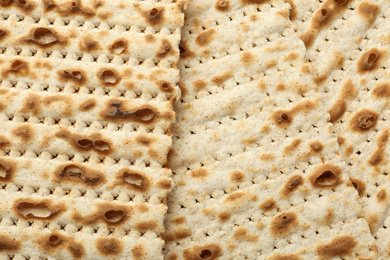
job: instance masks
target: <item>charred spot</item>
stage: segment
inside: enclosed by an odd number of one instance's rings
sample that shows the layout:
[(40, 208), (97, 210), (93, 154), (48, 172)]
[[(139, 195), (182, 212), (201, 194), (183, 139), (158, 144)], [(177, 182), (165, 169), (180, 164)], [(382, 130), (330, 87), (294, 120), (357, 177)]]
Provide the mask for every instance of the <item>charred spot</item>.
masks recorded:
[(92, 109), (96, 106), (97, 102), (95, 99), (89, 99), (85, 101), (79, 105), (79, 110), (85, 112), (83, 111), (88, 111)]
[(14, 238), (4, 234), (0, 234), (0, 252), (5, 251), (9, 252), (10, 251), (18, 251), (21, 247), (21, 242), (18, 240)]
[(199, 246), (195, 246), (191, 248), (187, 248), (183, 250), (183, 256), (185, 260), (201, 259), (214, 260), (219, 258), (222, 254), (222, 248), (220, 245), (216, 244), (206, 244), (208, 245)]
[(78, 211), (74, 211), (72, 215), (73, 220), (77, 222), (83, 223), (85, 225), (89, 225), (94, 224), (99, 221), (103, 222), (110, 226), (121, 225), (131, 217), (131, 209), (127, 206), (122, 205), (114, 203), (101, 203), (97, 205), (96, 211), (88, 215), (82, 216)]
[(4, 136), (0, 135), (0, 149), (2, 149), (6, 147), (11, 145), (11, 141)]
[(60, 80), (64, 82), (70, 82), (75, 83), (78, 85), (84, 85), (86, 82), (86, 75), (84, 71), (80, 69), (62, 69), (64, 70), (59, 70), (57, 73), (59, 80)]
[(161, 6), (162, 7), (155, 7), (149, 10), (143, 11), (142, 13), (145, 19), (149, 24), (153, 26), (157, 25), (161, 25), (164, 23), (165, 19), (164, 15), (165, 9), (165, 8)]
[(109, 48), (112, 53), (118, 54), (122, 54), (127, 52), (128, 46), (128, 41), (124, 39), (118, 39), (120, 40), (116, 40), (115, 42), (111, 44), (110, 48)]
[(280, 110), (275, 112), (274, 112), (271, 117), (271, 118), (278, 127), (283, 127), (283, 128), (288, 126), (292, 123), (293, 117), (293, 113), (289, 111), (284, 110)]
[[(22, 141), (24, 142), (28, 142), (32, 140), (34, 136), (34, 132), (33, 128), (29, 125), (28, 124), (24, 124), (17, 127), (12, 130), (12, 134), (17, 137)], [(1, 142), (0, 144), (0, 149), (1, 147)]]
[(79, 46), (80, 50), (81, 50), (88, 53), (95, 51), (96, 51), (101, 48), (100, 44), (96, 41), (90, 36), (86, 36), (79, 42)]
[(274, 199), (270, 198), (271, 199), (268, 199), (262, 202), (259, 206), (260, 209), (264, 211), (269, 211), (275, 208), (276, 206), (276, 201)]
[(108, 86), (111, 87), (117, 85), (121, 80), (121, 78), (118, 72), (114, 69), (104, 69), (106, 68), (102, 69), (98, 72), (98, 77), (101, 82), (104, 86)]
[(275, 236), (282, 236), (286, 234), (291, 230), (298, 225), (298, 219), (296, 214), (292, 212), (285, 212), (278, 215), (271, 220), (270, 227), (270, 232)]
[(366, 185), (365, 184), (362, 180), (351, 178), (351, 180), (352, 184), (357, 191), (359, 196), (362, 197), (364, 194), (366, 189)]
[(205, 46), (209, 45), (210, 43), (213, 39), (216, 32), (214, 29), (210, 29), (201, 33), (196, 37), (195, 42), (197, 45), (202, 47)]
[(80, 243), (72, 241), (70, 241), (67, 246), (67, 249), (74, 258), (80, 258), (84, 256), (85, 255), (85, 251), (84, 246)]
[(346, 235), (344, 236), (340, 236), (336, 237), (329, 242), (317, 246), (316, 251), (318, 255), (325, 258), (334, 257), (339, 257), (349, 255), (357, 244), (355, 240), (352, 236)]
[(7, 182), (11, 181), (15, 172), (17, 168), (17, 166), (16, 162), (11, 160), (5, 159), (0, 158), (0, 182)]
[(285, 184), (281, 192), (283, 196), (288, 196), (293, 192), (298, 189), (299, 186), (303, 184), (304, 180), (301, 175), (295, 175), (291, 177), (290, 177)]
[(226, 12), (230, 10), (230, 0), (217, 0), (215, 4), (215, 9), (222, 12)]
[(173, 47), (169, 41), (165, 39), (162, 39), (161, 42), (159, 49), (156, 53), (156, 57), (157, 57), (161, 59), (166, 57), (167, 56), (172, 55), (176, 52), (175, 51)]
[(49, 200), (45, 199), (40, 200), (34, 199), (25, 198), (23, 199), (18, 199), (14, 201), (13, 209), (19, 216), (25, 219), (49, 220), (50, 220), (59, 216), (65, 209), (64, 205), (58, 204), (52, 204)]
[(161, 80), (157, 82), (158, 87), (164, 92), (171, 93), (173, 92), (175, 88), (168, 82), (166, 81)]
[(310, 180), (312, 185), (317, 188), (329, 188), (334, 187), (340, 184), (341, 182), (340, 178), (339, 178), (341, 174), (341, 170), (338, 166), (330, 164), (325, 164), (316, 168), (310, 176)]
[(121, 254), (123, 250), (123, 246), (122, 242), (118, 239), (114, 238), (99, 238), (98, 240), (97, 238), (96, 246), (99, 252), (104, 255), (109, 256), (119, 255)]
[(90, 186), (96, 186), (102, 184), (105, 180), (104, 174), (100, 172), (78, 164), (65, 164), (67, 165), (62, 165), (58, 167), (55, 173), (56, 181), (59, 182), (70, 182), (81, 183)]
[(363, 73), (374, 71), (378, 69), (380, 65), (380, 60), (382, 59), (383, 53), (383, 52), (375, 48), (373, 48), (363, 53), (361, 57), (359, 59), (357, 65), (357, 71), (362, 74)]
[(4, 40), (5, 38), (9, 36), (10, 32), (6, 29), (2, 28), (1, 30), (0, 28), (0, 41)]
[(150, 188), (152, 184), (150, 180), (150, 179), (140, 172), (128, 169), (122, 169), (119, 173), (117, 177), (117, 180), (118, 184), (122, 184), (135, 191), (144, 193), (148, 191)]
[(38, 27), (39, 28), (34, 28), (30, 30), (30, 32), (28, 36), (24, 38), (24, 42), (34, 44), (40, 47), (46, 48), (57, 44), (59, 45), (63, 45), (67, 44), (67, 40), (58, 33), (53, 29), (52, 28)]
[(187, 43), (183, 41), (181, 41), (179, 46), (180, 54), (180, 58), (184, 59), (193, 57), (195, 56), (194, 52), (191, 51)]
[(144, 105), (140, 107), (132, 109), (126, 109), (124, 106), (124, 102), (116, 99), (107, 101), (107, 108), (99, 114), (104, 120), (114, 122), (136, 122), (148, 124), (153, 122), (157, 117), (157, 113), (155, 108), (149, 105)]
[(353, 131), (358, 132), (364, 132), (368, 131), (373, 128), (376, 124), (378, 119), (378, 115), (376, 112), (366, 109), (362, 109), (354, 115), (350, 121), (350, 125)]

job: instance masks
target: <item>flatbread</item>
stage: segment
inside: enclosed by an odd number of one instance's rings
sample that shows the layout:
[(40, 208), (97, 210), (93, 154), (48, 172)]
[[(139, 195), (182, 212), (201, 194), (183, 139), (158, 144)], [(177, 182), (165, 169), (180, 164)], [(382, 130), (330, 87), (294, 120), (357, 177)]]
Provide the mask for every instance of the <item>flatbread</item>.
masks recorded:
[(289, 20), (290, 6), (282, 1), (233, 1), (223, 0), (213, 1), (193, 0), (185, 12), (186, 20), (182, 33), (180, 69), (182, 98), (176, 105), (177, 122), (173, 130), (173, 146), (169, 158), (169, 165), (172, 169), (176, 186), (168, 197), (169, 210), (165, 225), (166, 259), (318, 259), (331, 258), (354, 259), (377, 259), (376, 248), (358, 201), (358, 195), (349, 179), (348, 167), (340, 156), (336, 137), (331, 132), (329, 118), (319, 90), (313, 82), (309, 65), (304, 61), (305, 48)]
[(22, 1), (2, 1), (0, 11), (0, 176), (0, 259), (163, 259), (161, 235), (164, 231), (163, 223), (167, 210), (166, 197), (173, 184), (170, 170), (165, 167), (171, 144), (172, 126), (174, 119), (173, 103), (180, 92), (177, 86), (179, 75), (178, 69), (180, 30), (184, 22), (181, 1), (104, 1), (26, 0)]
[[(330, 121), (334, 124), (333, 131), (338, 138), (340, 146), (340, 150), (350, 169), (350, 177), (360, 196), (360, 200), (372, 233), (376, 239), (380, 254), (384, 257), (390, 257), (389, 230), (389, 205), (388, 195), (390, 191), (388, 175), (389, 165), (387, 158), (389, 149), (388, 138), (390, 126), (388, 122), (388, 102), (390, 83), (389, 63), (390, 43), (389, 25), (390, 3), (386, 1), (347, 1), (343, 6), (343, 13), (329, 19), (327, 26), (318, 31), (307, 46), (307, 57), (315, 71), (320, 90), (329, 101), (328, 110), (331, 116)], [(314, 13), (312, 18), (305, 23), (298, 24), (297, 28), (312, 27), (316, 16), (325, 9), (329, 9), (329, 1), (325, 1)], [(302, 29), (301, 38), (307, 39), (311, 29)], [(297, 8), (297, 15), (305, 13), (305, 7)]]

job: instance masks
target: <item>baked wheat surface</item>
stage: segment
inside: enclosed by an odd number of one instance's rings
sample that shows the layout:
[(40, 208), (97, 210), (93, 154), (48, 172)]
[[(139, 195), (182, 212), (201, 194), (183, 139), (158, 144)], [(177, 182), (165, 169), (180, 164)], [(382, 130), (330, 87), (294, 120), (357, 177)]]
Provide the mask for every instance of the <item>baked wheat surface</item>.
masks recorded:
[(172, 186), (171, 171), (164, 167), (171, 144), (171, 126), (174, 121), (173, 102), (180, 92), (177, 86), (179, 75), (177, 67), (179, 56), (180, 29), (183, 24), (181, 4), (176, 1), (91, 1), (27, 0), (23, 1), (1, 1), (0, 6), (0, 186), (0, 259), (162, 259), (163, 241), (160, 237), (164, 230), (163, 221), (167, 212), (166, 197)]
[(319, 90), (313, 82), (309, 65), (304, 61), (305, 47), (289, 20), (289, 5), (281, 1), (209, 1), (193, 0), (185, 12), (186, 20), (182, 33), (180, 69), (182, 98), (176, 105), (177, 122), (173, 130), (173, 146), (169, 158), (169, 165), (172, 169), (176, 186), (168, 198), (169, 212), (165, 223), (166, 259), (295, 259), (315, 259), (332, 258), (339, 259), (376, 258), (376, 248), (358, 200), (358, 194), (349, 179), (349, 169), (339, 154), (339, 149), (336, 137), (332, 134), (326, 107)]

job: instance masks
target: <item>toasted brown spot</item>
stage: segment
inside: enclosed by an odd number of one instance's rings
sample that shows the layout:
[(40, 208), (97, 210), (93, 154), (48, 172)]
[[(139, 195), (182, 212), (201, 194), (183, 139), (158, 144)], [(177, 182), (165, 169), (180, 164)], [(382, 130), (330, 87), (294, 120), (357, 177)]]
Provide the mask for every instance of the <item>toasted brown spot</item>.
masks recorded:
[(244, 4), (263, 4), (268, 2), (271, 0), (241, 0), (241, 3)]
[(152, 137), (150, 137), (144, 134), (139, 134), (141, 135), (138, 135), (135, 139), (136, 142), (140, 144), (146, 146), (150, 146), (154, 141), (155, 143), (156, 139)]
[(324, 83), (328, 77), (328, 75), (326, 74), (322, 74), (324, 75), (320, 75), (313, 78), (313, 79), (315, 83), (315, 84), (320, 85)]
[(368, 161), (371, 166), (376, 166), (383, 162), (383, 160), (386, 154), (386, 145), (389, 139), (389, 130), (387, 129), (383, 131), (377, 139), (377, 148), (374, 152), (373, 154)]
[(319, 256), (324, 257), (339, 257), (349, 255), (352, 251), (355, 246), (356, 246), (356, 242), (354, 238), (351, 236), (346, 235), (344, 236), (340, 236), (336, 237), (329, 242), (317, 246), (316, 251)]
[(4, 0), (0, 1), (0, 6), (5, 7), (9, 7), (13, 5), (25, 13), (28, 14), (33, 10), (35, 9), (35, 4), (29, 0)]
[(310, 146), (310, 148), (311, 152), (316, 153), (318, 153), (322, 151), (323, 150), (323, 146), (321, 142), (317, 141), (313, 141), (309, 144)]
[(247, 229), (243, 227), (238, 227), (240, 228), (236, 228), (234, 232), (233, 237), (237, 240), (245, 241), (250, 242), (256, 242), (258, 240), (258, 236), (254, 235), (248, 235)]
[(199, 91), (200, 91), (206, 88), (207, 84), (204, 80), (200, 79), (196, 79), (198, 80), (195, 80), (193, 84), (194, 88), (194, 90)]
[(195, 43), (199, 46), (203, 47), (209, 45), (210, 43), (213, 39), (216, 32), (214, 29), (210, 29), (208, 30), (203, 32), (198, 35), (195, 40)]
[(144, 11), (142, 13), (145, 19), (151, 26), (160, 25), (164, 24), (165, 20), (164, 11), (165, 13), (165, 8), (161, 6), (159, 7), (155, 7), (152, 9)]
[(165, 234), (163, 238), (165, 242), (166, 243), (167, 243), (178, 240), (187, 238), (188, 237), (191, 235), (190, 231), (186, 230), (178, 230), (176, 231), (171, 233)]
[(163, 179), (159, 181), (156, 184), (156, 186), (162, 189), (166, 189), (168, 190), (172, 188), (172, 182), (168, 179)]
[(369, 3), (371, 2), (365, 1), (361, 3), (360, 4), (357, 10), (359, 15), (363, 17), (369, 25), (372, 25), (375, 21), (377, 17), (380, 10), (380, 7), (377, 5)]
[(141, 260), (145, 259), (146, 255), (145, 257), (145, 251), (142, 245), (143, 244), (140, 244), (136, 245), (132, 248), (131, 253), (132, 251), (132, 255), (135, 260)]
[(0, 149), (2, 149), (10, 145), (11, 145), (11, 143), (9, 139), (8, 139), (4, 136), (0, 135)]
[(245, 178), (245, 174), (243, 172), (239, 171), (234, 171), (230, 173), (230, 180), (233, 182), (243, 182)]
[(241, 63), (245, 66), (249, 66), (254, 64), (256, 56), (252, 53), (248, 51), (244, 52), (242, 52), (241, 55)]
[(109, 87), (116, 86), (121, 80), (121, 78), (119, 74), (115, 69), (110, 69), (104, 68), (100, 70), (99, 69), (98, 75), (97, 75), (102, 84)]
[(126, 102), (119, 100), (115, 99), (111, 99), (106, 103), (107, 108), (100, 113), (101, 119), (112, 122), (136, 122), (140, 123), (149, 124), (153, 122), (157, 117), (157, 110), (153, 106), (149, 105), (144, 105), (137, 108), (131, 109), (126, 109), (124, 103)]
[(167, 81), (159, 80), (161, 81), (157, 81), (157, 84), (161, 91), (162, 90), (164, 92), (171, 93), (176, 89)]
[(141, 173), (136, 171), (125, 168), (118, 172), (116, 182), (117, 184), (125, 186), (135, 191), (143, 193), (147, 192), (150, 188), (152, 184), (148, 177)]
[(259, 160), (266, 161), (274, 161), (275, 159), (275, 154), (271, 153), (262, 153), (264, 154), (260, 154), (259, 158), (261, 159)]
[(24, 42), (29, 44), (31, 43), (36, 45), (40, 47), (46, 48), (57, 44), (60, 45), (66, 45), (68, 42), (65, 37), (62, 36), (52, 28), (37, 27), (39, 28), (34, 28), (30, 30), (29, 35), (24, 38), (23, 39)]
[(335, 213), (334, 215), (334, 210), (332, 208), (328, 208), (326, 214), (324, 218), (324, 222), (328, 225), (332, 223), (334, 219)]
[(5, 251), (17, 251), (19, 250), (21, 246), (21, 242), (18, 240), (14, 238), (4, 234), (0, 234), (0, 252)]
[(154, 221), (143, 221), (136, 224), (136, 229), (137, 229), (143, 232), (150, 230), (155, 230), (158, 226), (157, 222), (153, 220)]
[(30, 70), (29, 67), (28, 63), (20, 59), (16, 59), (12, 61), (9, 68), (2, 71), (2, 73), (3, 77), (7, 77), (10, 74), (14, 74), (20, 76), (28, 76)]
[(39, 114), (41, 110), (40, 101), (40, 96), (36, 94), (32, 93), (27, 96), (27, 97), (23, 102), (23, 106), (20, 112), (31, 113), (34, 115), (35, 115)]
[(52, 233), (45, 235), (37, 239), (37, 244), (44, 250), (48, 252), (53, 251), (53, 249), (55, 249), (62, 246), (67, 243), (69, 239), (65, 236), (57, 232), (52, 232)]
[(151, 34), (146, 34), (144, 37), (146, 42), (148, 43), (152, 43), (155, 42), (155, 36)]
[(383, 57), (384, 56), (382, 51), (381, 51), (376, 48), (373, 48), (363, 53), (359, 59), (357, 65), (357, 72), (362, 74), (365, 73), (377, 70), (380, 66), (380, 62)]
[(368, 213), (366, 213), (365, 219), (367, 220), (371, 233), (376, 233), (374, 232), (378, 224), (379, 220), (379, 218), (377, 214), (373, 213), (374, 214)]
[[(45, 97), (42, 103), (46, 106), (48, 106), (56, 102), (61, 102), (65, 104), (66, 105), (62, 107), (62, 114), (66, 116), (70, 116), (73, 112), (72, 107), (72, 100), (69, 96), (63, 95), (53, 95)], [(58, 107), (55, 108), (58, 110)]]
[(0, 182), (7, 182), (11, 181), (15, 172), (17, 168), (17, 166), (16, 162), (12, 160), (4, 159), (0, 158)]
[(269, 256), (268, 260), (301, 260), (303, 259), (299, 256), (292, 254), (281, 254), (278, 253), (274, 254), (270, 257)]
[(96, 51), (101, 48), (99, 42), (95, 41), (92, 36), (85, 36), (80, 40), (79, 45), (80, 50), (89, 53), (95, 51)]
[[(91, 17), (95, 16), (95, 12), (89, 8), (83, 7), (82, 1), (78, 0), (76, 0), (65, 2), (58, 4), (53, 0), (43, 0), (44, 8), (45, 12), (53, 11), (60, 15), (62, 17), (66, 17), (78, 15), (81, 15), (87, 18), (91, 18)], [(96, 6), (100, 6), (100, 4), (95, 4), (95, 8)], [(96, 3), (101, 3), (101, 1), (97, 1)]]
[(277, 126), (282, 127), (286, 127), (292, 123), (293, 117), (293, 113), (289, 111), (281, 110), (274, 112), (271, 118), (275, 123)]
[(58, 138), (62, 139), (66, 141), (73, 147), (77, 150), (81, 152), (85, 152), (93, 150), (99, 154), (104, 155), (109, 155), (113, 153), (114, 149), (112, 144), (110, 140), (106, 139), (99, 133), (93, 133), (87, 136), (80, 135), (75, 133), (71, 133), (71, 132), (65, 129), (61, 129), (54, 135)]
[(84, 112), (87, 111), (91, 110), (92, 109), (97, 105), (97, 101), (94, 99), (89, 99), (85, 101), (79, 105), (79, 110)]
[(67, 69), (59, 70), (57, 73), (59, 80), (65, 82), (71, 82), (81, 86), (82, 84), (83, 86), (86, 82), (87, 81), (85, 72), (81, 69), (80, 68), (78, 69)]
[(298, 226), (298, 219), (296, 214), (292, 212), (285, 212), (278, 215), (271, 220), (270, 227), (270, 232), (275, 236), (282, 236), (286, 234), (292, 229), (297, 226)]
[(183, 250), (183, 256), (185, 260), (203, 260), (201, 259), (213, 260), (218, 259), (222, 254), (222, 249), (220, 245), (216, 244), (206, 244), (208, 245), (199, 246), (195, 246), (191, 248), (187, 248)]
[(234, 202), (239, 199), (245, 196), (245, 193), (241, 192), (236, 192), (231, 194), (223, 201), (226, 202)]
[(283, 187), (281, 191), (281, 194), (286, 197), (288, 196), (297, 189), (298, 189), (299, 186), (303, 184), (304, 180), (303, 180), (302, 176), (298, 175), (293, 175), (293, 176), (289, 178)]
[(383, 202), (387, 197), (387, 194), (385, 189), (380, 190), (378, 193), (377, 192), (376, 198), (379, 203)]
[[(28, 142), (32, 140), (34, 136), (34, 132), (33, 128), (30, 125), (24, 124), (13, 129), (12, 132), (13, 135), (19, 138), (24, 142)], [(0, 142), (0, 149), (1, 147), (1, 140)]]
[(286, 156), (287, 155), (291, 153), (297, 149), (301, 143), (303, 141), (300, 139), (297, 139), (293, 140), (291, 144), (285, 147), (283, 152)]
[(364, 195), (366, 187), (365, 183), (361, 180), (353, 178), (351, 178), (351, 181), (354, 187), (357, 191), (359, 196), (362, 197)]
[(273, 198), (269, 198), (271, 199), (268, 199), (262, 202), (259, 206), (260, 209), (264, 211), (269, 211), (275, 208), (276, 206), (276, 202)]
[(194, 178), (204, 178), (208, 176), (209, 174), (208, 170), (200, 168), (200, 169), (195, 170), (191, 172), (191, 176)]
[(96, 186), (102, 184), (105, 180), (104, 174), (99, 171), (95, 170), (83, 165), (74, 163), (72, 164), (68, 164), (62, 165), (57, 168), (55, 172), (55, 182), (68, 182), (81, 183), (85, 185), (92, 186)]
[(345, 112), (347, 107), (347, 102), (346, 104), (345, 99), (349, 99), (354, 98), (356, 97), (358, 92), (357, 91), (351, 79), (347, 79), (344, 83), (342, 87), (342, 90), (340, 95), (335, 102), (328, 112), (329, 112), (330, 116), (330, 122), (333, 123), (337, 121), (342, 117)]
[(108, 256), (120, 255), (122, 253), (123, 249), (123, 244), (119, 239), (113, 238), (98, 238), (96, 244), (97, 250), (102, 254)]
[(177, 225), (178, 225), (182, 224), (186, 222), (186, 217), (184, 216), (180, 216), (176, 217), (170, 221), (174, 224)]
[(375, 87), (372, 92), (372, 96), (373, 95), (377, 98), (386, 98), (390, 97), (390, 83), (389, 83), (385, 82), (387, 83), (382, 83), (376, 86)]
[(2, 28), (1, 30), (0, 28), (0, 41), (1, 41), (8, 37), (10, 33), (7, 29)]
[(291, 8), (289, 12), (289, 17), (290, 21), (294, 21), (296, 19), (297, 15), (296, 6), (293, 0), (286, 0), (286, 2), (290, 4)]
[(57, 217), (65, 211), (65, 207), (61, 204), (53, 204), (50, 200), (46, 199), (36, 199), (22, 198), (14, 201), (13, 210), (21, 217), (25, 219), (49, 220)]
[(341, 182), (340, 178), (339, 178), (341, 174), (341, 170), (338, 166), (330, 164), (323, 164), (323, 165), (316, 167), (312, 174), (309, 176), (310, 181), (314, 187), (319, 188), (327, 188), (334, 187), (340, 184)]
[(224, 222), (225, 222), (230, 219), (231, 215), (231, 213), (229, 212), (221, 212), (218, 216), (219, 221)]
[(362, 109), (355, 114), (350, 121), (350, 125), (353, 131), (358, 132), (365, 132), (369, 130), (375, 126), (377, 122), (378, 118), (378, 114), (376, 112), (366, 109)]
[(230, 0), (217, 0), (215, 4), (215, 9), (222, 12), (226, 12), (230, 10)]
[(95, 211), (89, 215), (83, 216), (76, 210), (72, 213), (72, 217), (74, 221), (82, 223), (85, 225), (89, 225), (94, 224), (99, 221), (102, 221), (109, 225), (120, 225), (127, 221), (131, 216), (131, 209), (127, 206), (122, 205), (114, 203), (109, 203), (105, 202), (107, 203), (102, 203), (98, 204)]
[(180, 58), (184, 59), (193, 57), (195, 56), (194, 52), (191, 51), (187, 43), (183, 41), (181, 41), (179, 46), (180, 54)]
[(67, 246), (67, 248), (71, 255), (76, 258), (80, 258), (84, 256), (85, 255), (85, 251), (84, 246), (80, 243), (72, 241), (70, 241)]
[(220, 85), (230, 78), (233, 77), (233, 74), (231, 70), (229, 70), (227, 71), (221, 75), (219, 76), (215, 76), (212, 78), (212, 82), (217, 85)]
[(162, 39), (161, 42), (159, 50), (156, 53), (156, 57), (160, 58), (161, 59), (171, 55), (174, 55), (176, 53), (173, 47), (169, 41), (165, 39)]

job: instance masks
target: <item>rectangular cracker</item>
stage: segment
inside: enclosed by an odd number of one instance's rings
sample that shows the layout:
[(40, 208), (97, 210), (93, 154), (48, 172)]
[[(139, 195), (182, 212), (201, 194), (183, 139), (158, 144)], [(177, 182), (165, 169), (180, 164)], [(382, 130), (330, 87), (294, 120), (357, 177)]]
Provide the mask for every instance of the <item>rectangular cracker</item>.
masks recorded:
[[(321, 91), (329, 102), (327, 108), (331, 116), (330, 121), (334, 124), (333, 131), (338, 138), (341, 152), (350, 169), (350, 178), (359, 193), (366, 219), (375, 238), (378, 246), (380, 255), (386, 258), (390, 256), (390, 245), (388, 241), (390, 234), (388, 229), (390, 218), (388, 217), (390, 204), (388, 197), (390, 193), (390, 183), (388, 178), (389, 166), (388, 156), (389, 152), (388, 138), (390, 129), (388, 121), (389, 116), (388, 101), (390, 90), (389, 56), (390, 50), (389, 18), (390, 12), (390, 5), (388, 1), (367, 0), (363, 1), (346, 1), (343, 8), (343, 13), (327, 19), (331, 22), (314, 36), (307, 48), (306, 58), (310, 60)], [(325, 9), (329, 9), (330, 1), (326, 1), (313, 11), (312, 18), (297, 26), (301, 31), (301, 38), (307, 38), (315, 20)], [(298, 15), (306, 13), (305, 7), (297, 5)]]
[(173, 173), (176, 186), (168, 197), (168, 215), (165, 223), (166, 259), (319, 259), (336, 257), (346, 259), (377, 258), (374, 240), (362, 215), (357, 193), (349, 179), (348, 168), (339, 154), (337, 142), (331, 131), (327, 113), (321, 95), (310, 74), (310, 66), (304, 60), (305, 49), (289, 19), (290, 6), (282, 1), (230, 0), (209, 1), (193, 0), (185, 12), (186, 20), (182, 33), (180, 69), (182, 97), (176, 105), (177, 123), (174, 127), (173, 146), (168, 161)]
[(164, 228), (163, 222), (167, 211), (166, 196), (172, 186), (171, 171), (165, 167), (168, 152), (171, 146), (171, 129), (174, 119), (173, 103), (179, 93), (177, 85), (179, 77), (178, 69), (180, 30), (184, 22), (181, 2), (168, 0), (158, 1), (45, 0), (3, 1), (0, 6), (0, 259), (163, 259), (162, 249), (164, 242), (161, 238)]

